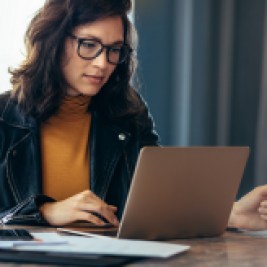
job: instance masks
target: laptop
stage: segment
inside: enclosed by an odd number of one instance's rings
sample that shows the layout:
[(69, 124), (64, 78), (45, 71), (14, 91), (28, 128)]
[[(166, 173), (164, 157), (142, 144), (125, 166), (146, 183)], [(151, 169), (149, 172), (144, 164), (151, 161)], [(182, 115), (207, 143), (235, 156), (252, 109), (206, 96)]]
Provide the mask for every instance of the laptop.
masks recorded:
[[(120, 225), (116, 235), (119, 238), (151, 240), (165, 240), (181, 238), (212, 237), (221, 235), (225, 231), (233, 203), (235, 199), (248, 157), (249, 153), (249, 147), (144, 147), (140, 152)], [(114, 229), (111, 229), (111, 234), (114, 234)], [(105, 229), (105, 233), (108, 233), (108, 229)]]

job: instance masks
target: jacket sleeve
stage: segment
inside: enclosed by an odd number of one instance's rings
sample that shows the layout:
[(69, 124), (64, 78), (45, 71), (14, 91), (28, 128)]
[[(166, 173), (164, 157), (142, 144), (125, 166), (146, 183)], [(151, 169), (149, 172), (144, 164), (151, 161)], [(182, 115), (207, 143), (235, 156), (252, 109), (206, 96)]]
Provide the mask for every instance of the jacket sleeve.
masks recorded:
[(43, 204), (47, 202), (54, 202), (55, 200), (47, 196), (43, 195), (33, 195), (11, 208), (2, 212), (0, 212), (0, 224), (11, 224), (44, 225), (48, 225), (48, 224), (42, 216), (39, 210), (39, 207)]
[[(11, 151), (9, 147), (14, 147), (14, 143), (18, 142), (18, 140), (23, 140), (26, 134), (20, 135), (16, 134), (19, 132), (13, 132), (12, 128), (5, 121), (3, 116), (4, 112), (7, 108), (9, 104), (13, 111), (17, 109), (13, 102), (10, 101), (10, 92), (0, 95), (0, 224), (11, 224), (44, 225), (48, 224), (44, 219), (39, 211), (39, 207), (43, 204), (47, 202), (52, 202), (56, 200), (44, 195), (39, 195), (35, 192), (25, 194), (15, 201), (14, 198), (6, 187), (9, 183), (6, 178), (8, 171), (8, 151)], [(12, 112), (10, 117), (15, 116)], [(18, 170), (18, 173), (21, 173), (21, 170)], [(11, 165), (14, 169), (16, 166)], [(18, 139), (14, 138), (20, 136)], [(21, 163), (20, 160), (17, 162)]]

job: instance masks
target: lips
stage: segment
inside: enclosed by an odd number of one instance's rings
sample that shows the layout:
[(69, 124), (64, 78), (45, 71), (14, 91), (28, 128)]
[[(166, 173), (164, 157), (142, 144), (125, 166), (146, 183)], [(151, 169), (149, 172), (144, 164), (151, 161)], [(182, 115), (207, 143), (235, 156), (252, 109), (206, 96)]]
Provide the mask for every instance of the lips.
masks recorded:
[(101, 84), (104, 79), (104, 77), (102, 76), (94, 75), (90, 75), (84, 74), (83, 76), (89, 83), (96, 84)]

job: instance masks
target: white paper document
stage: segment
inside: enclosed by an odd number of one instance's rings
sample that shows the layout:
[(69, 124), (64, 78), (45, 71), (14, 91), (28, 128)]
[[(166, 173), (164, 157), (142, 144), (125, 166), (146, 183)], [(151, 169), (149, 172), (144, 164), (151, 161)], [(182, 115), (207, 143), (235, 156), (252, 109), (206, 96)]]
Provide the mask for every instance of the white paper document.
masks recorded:
[(56, 252), (73, 253), (92, 254), (103, 255), (126, 256), (134, 256), (149, 257), (166, 258), (185, 251), (191, 247), (184, 245), (180, 245), (162, 242), (146, 241), (133, 240), (119, 239), (114, 238), (106, 239), (95, 237), (66, 236), (62, 236), (66, 242), (66, 244), (62, 244), (59, 246), (55, 246), (51, 247), (50, 245), (34, 246), (23, 246), (15, 247), (15, 249), (20, 250), (39, 251), (43, 251), (47, 252), (49, 251)]
[(23, 241), (25, 240), (7, 241), (0, 241), (0, 248), (10, 248), (22, 246), (45, 246), (50, 245), (48, 246), (67, 244), (67, 240), (66, 240), (61, 236), (57, 233), (53, 233), (49, 232), (51, 233), (30, 233), (33, 235), (34, 239), (35, 240)]

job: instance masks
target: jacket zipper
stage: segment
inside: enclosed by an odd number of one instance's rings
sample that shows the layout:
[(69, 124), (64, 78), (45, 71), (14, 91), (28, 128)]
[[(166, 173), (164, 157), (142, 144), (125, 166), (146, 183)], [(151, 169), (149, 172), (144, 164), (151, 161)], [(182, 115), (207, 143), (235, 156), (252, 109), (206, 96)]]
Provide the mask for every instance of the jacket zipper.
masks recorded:
[(27, 205), (30, 200), (31, 202), (32, 197), (30, 197), (28, 198), (22, 202), (19, 203), (12, 211), (7, 214), (2, 218), (0, 220), (0, 224), (5, 224), (12, 220), (13, 220), (13, 217), (14, 219), (16, 213), (20, 210), (26, 205)]
[(18, 190), (15, 185), (15, 184), (12, 173), (12, 169), (10, 165), (11, 161), (11, 153), (14, 149), (16, 147), (26, 139), (31, 134), (29, 133), (28, 133), (19, 141), (12, 146), (9, 150), (7, 154), (7, 177), (8, 183), (9, 185), (16, 202), (18, 204), (22, 201)]
[(14, 197), (17, 204), (21, 201), (20, 200), (19, 194), (16, 189), (14, 183), (14, 182), (12, 178), (10, 163), (9, 157), (10, 159), (10, 152), (12, 151), (9, 151), (7, 155), (7, 177), (8, 183), (12, 192), (13, 196)]
[(20, 221), (31, 220), (36, 220), (38, 216), (34, 214), (35, 215), (25, 215), (13, 216), (13, 214), (9, 214), (7, 215), (1, 219), (0, 218), (0, 223), (1, 225), (5, 225), (6, 224), (12, 220), (12, 222)]

